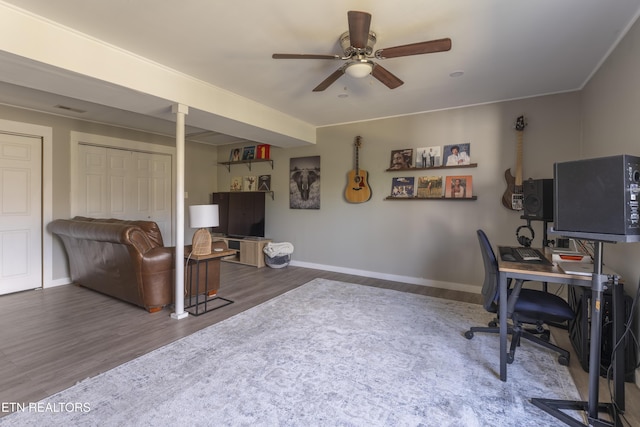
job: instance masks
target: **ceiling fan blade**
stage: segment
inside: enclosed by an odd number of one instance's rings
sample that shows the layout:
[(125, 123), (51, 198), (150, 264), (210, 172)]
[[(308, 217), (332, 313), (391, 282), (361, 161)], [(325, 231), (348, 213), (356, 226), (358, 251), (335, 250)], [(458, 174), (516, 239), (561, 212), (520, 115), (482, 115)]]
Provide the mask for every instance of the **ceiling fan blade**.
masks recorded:
[(400, 57), (446, 51), (451, 49), (451, 38), (444, 38), (435, 40), (410, 44), (388, 48), (380, 49), (375, 52), (375, 58), (382, 59)]
[(396, 76), (383, 67), (376, 63), (371, 74), (377, 79), (389, 88), (394, 89), (405, 83)]
[(344, 74), (346, 68), (344, 65), (334, 72), (316, 87), (313, 90), (314, 92), (323, 91), (326, 89)]
[(366, 48), (368, 40), (370, 27), (371, 17), (370, 13), (355, 11), (348, 11), (349, 38), (351, 46), (357, 49), (362, 49)]
[(272, 59), (341, 59), (340, 55), (331, 55), (309, 54), (282, 54), (276, 53), (272, 55)]

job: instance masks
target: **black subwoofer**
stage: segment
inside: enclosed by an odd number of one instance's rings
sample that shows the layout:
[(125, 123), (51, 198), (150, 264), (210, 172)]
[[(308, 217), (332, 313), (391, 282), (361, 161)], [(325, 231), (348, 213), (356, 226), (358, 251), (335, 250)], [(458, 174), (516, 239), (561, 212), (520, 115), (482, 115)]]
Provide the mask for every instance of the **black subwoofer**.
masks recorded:
[(553, 212), (554, 190), (553, 179), (529, 179), (523, 182), (523, 216), (530, 219), (553, 221)]

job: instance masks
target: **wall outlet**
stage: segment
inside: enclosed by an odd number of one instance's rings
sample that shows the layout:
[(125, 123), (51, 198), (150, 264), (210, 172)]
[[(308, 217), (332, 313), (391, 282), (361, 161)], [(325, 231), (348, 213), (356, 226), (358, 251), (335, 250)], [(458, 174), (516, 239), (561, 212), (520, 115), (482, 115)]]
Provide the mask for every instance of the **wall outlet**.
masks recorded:
[(188, 199), (188, 192), (185, 191), (184, 195), (184, 199)]

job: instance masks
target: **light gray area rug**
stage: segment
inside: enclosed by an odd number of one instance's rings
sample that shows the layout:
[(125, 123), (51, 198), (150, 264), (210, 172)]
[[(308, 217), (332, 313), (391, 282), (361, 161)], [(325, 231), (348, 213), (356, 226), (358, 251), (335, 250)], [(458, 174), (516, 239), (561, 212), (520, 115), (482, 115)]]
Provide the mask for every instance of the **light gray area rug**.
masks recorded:
[(274, 299), (95, 377), (86, 380), (39, 403), (38, 409), (14, 413), (0, 419), (0, 426), (157, 426), (162, 425), (229, 426), (555, 426), (560, 422), (529, 403), (530, 397), (540, 397), (576, 400), (579, 396), (567, 368), (558, 364), (553, 353), (524, 341), (516, 354), (516, 360), (508, 369), (508, 382), (499, 381), (498, 335), (478, 334), (470, 341), (462, 335), (469, 326), (486, 324), (491, 317), (481, 306), (347, 283), (317, 279)]

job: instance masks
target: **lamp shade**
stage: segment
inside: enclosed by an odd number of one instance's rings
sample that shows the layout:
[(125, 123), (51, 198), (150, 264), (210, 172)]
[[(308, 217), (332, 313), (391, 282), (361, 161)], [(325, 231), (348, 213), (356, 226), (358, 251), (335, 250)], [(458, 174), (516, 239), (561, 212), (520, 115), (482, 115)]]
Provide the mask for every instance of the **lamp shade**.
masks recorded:
[(206, 205), (195, 205), (189, 206), (189, 212), (190, 228), (202, 228), (215, 227), (219, 226), (219, 218), (218, 205), (212, 204)]
[(210, 233), (206, 228), (211, 227), (215, 227), (219, 225), (219, 218), (218, 205), (212, 204), (207, 205), (195, 205), (189, 206), (189, 219), (191, 228), (198, 228), (192, 239), (192, 255), (209, 255), (211, 252), (211, 247), (212, 241)]

